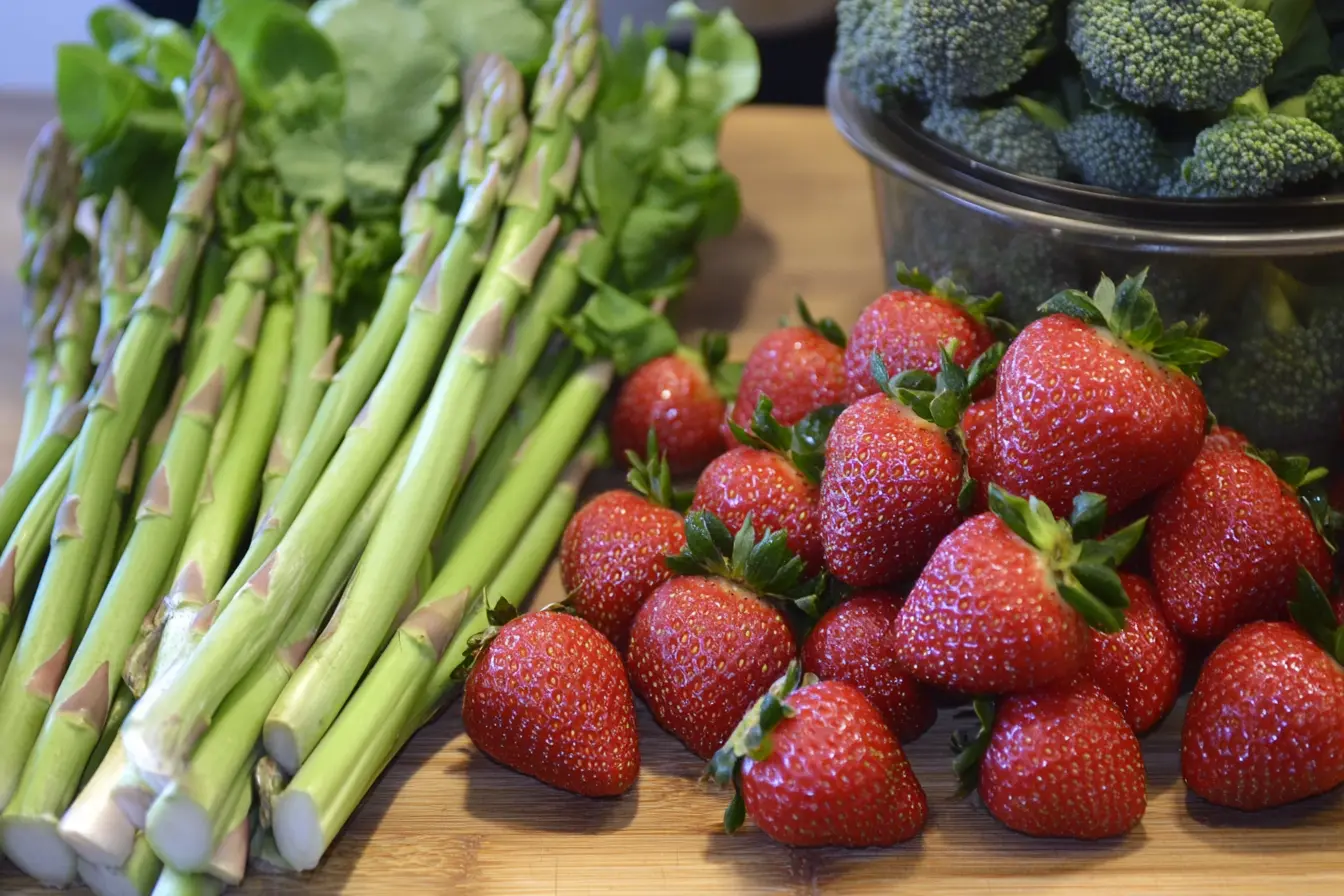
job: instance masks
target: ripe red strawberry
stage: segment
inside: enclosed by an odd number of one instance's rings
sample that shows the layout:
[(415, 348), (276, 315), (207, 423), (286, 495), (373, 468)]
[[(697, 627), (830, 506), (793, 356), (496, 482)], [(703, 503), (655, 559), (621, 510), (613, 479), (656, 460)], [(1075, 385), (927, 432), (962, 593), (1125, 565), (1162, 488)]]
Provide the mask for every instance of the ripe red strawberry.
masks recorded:
[(983, 728), (958, 756), (955, 765), (967, 786), (974, 781), (981, 799), (991, 815), (1012, 830), (1034, 836), (1093, 840), (1122, 835), (1138, 824), (1146, 810), (1145, 770), (1138, 740), (1118, 707), (1084, 675), (999, 700), (995, 707), (987, 700), (976, 701)]
[(858, 689), (848, 683), (802, 678), (796, 661), (781, 680), (752, 708), (711, 763), (707, 773), (722, 785), (735, 783), (739, 789), (725, 814), (725, 827), (731, 834), (749, 815), (763, 832), (778, 842), (795, 847), (828, 846), (861, 847), (892, 845), (913, 838), (923, 829), (927, 815), (927, 799), (900, 746), (876, 708)]
[(972, 403), (963, 415), (961, 427), (966, 458), (967, 473), (976, 484), (974, 497), (971, 508), (972, 512), (983, 512), (987, 507), (987, 486), (996, 480), (995, 467), (997, 447), (996, 412), (995, 399), (991, 396)]
[(819, 620), (806, 639), (801, 654), (804, 669), (824, 680), (844, 681), (857, 687), (881, 713), (888, 726), (902, 743), (911, 743), (929, 730), (936, 720), (937, 708), (931, 696), (898, 663), (895, 647), (895, 625), (903, 598), (891, 592), (867, 591), (858, 593), (831, 609)]
[(965, 463), (957, 431), (973, 390), (991, 374), (1003, 350), (997, 345), (978, 358), (969, 373), (952, 359), (956, 343), (948, 343), (943, 350), (943, 367), (936, 379), (923, 371), (908, 371), (891, 380), (879, 357), (874, 355), (874, 374), (883, 385), (883, 392), (863, 399), (840, 413), (827, 442), (820, 506), (823, 545), (827, 568), (837, 579), (855, 587), (873, 587), (895, 583), (918, 572), (942, 538), (954, 528), (972, 495), (966, 487)]
[(1344, 782), (1344, 641), (1328, 602), (1308, 571), (1298, 571), (1301, 598), (1293, 607), (1296, 622), (1256, 622), (1239, 628), (1217, 647), (1203, 667), (1187, 708), (1181, 744), (1182, 775), (1191, 791), (1214, 804), (1250, 811), (1277, 806), (1324, 793)]
[(1151, 519), (1149, 553), (1154, 582), (1167, 619), (1186, 637), (1219, 640), (1239, 625), (1255, 620), (1284, 618), (1295, 592), (1296, 567), (1304, 564), (1319, 583), (1328, 584), (1332, 574), (1332, 554), (1302, 496), (1315, 494), (1325, 470), (1309, 470), (1305, 458), (1254, 457), (1240, 450), (1211, 450), (1202, 452), (1191, 467), (1158, 499)]
[[(800, 298), (797, 303), (802, 325), (785, 327), (770, 332), (754, 346), (744, 365), (730, 419), (742, 429), (748, 429), (762, 395), (771, 400), (776, 418), (784, 427), (793, 426), (810, 414), (824, 407), (844, 403), (846, 391), (844, 356), (846, 340), (843, 330), (831, 319), (815, 320)], [(738, 446), (736, 436), (725, 426), (725, 439), (730, 448)]]
[(686, 525), (687, 550), (667, 560), (678, 575), (658, 588), (639, 610), (631, 629), (627, 660), (631, 681), (658, 723), (702, 758), (708, 758), (723, 744), (745, 712), (785, 670), (798, 651), (796, 641), (785, 616), (765, 596), (802, 597), (816, 592), (820, 583), (802, 583), (803, 561), (788, 554), (783, 531), (767, 532), (757, 543), (750, 520), (734, 537), (716, 516), (699, 511), (688, 514)]
[(1175, 704), (1184, 672), (1186, 656), (1185, 645), (1163, 616), (1153, 588), (1148, 581), (1136, 575), (1121, 572), (1120, 577), (1129, 601), (1123, 630), (1114, 633), (1092, 632), (1088, 671), (1092, 679), (1120, 708), (1137, 735), (1148, 731), (1164, 718)]
[(696, 473), (725, 450), (720, 428), (727, 406), (715, 382), (715, 376), (726, 355), (726, 341), (720, 336), (706, 337), (700, 354), (681, 346), (672, 354), (649, 361), (633, 371), (618, 388), (612, 415), (611, 434), (613, 450), (619, 458), (644, 449), (651, 429), (667, 454), (672, 472), (677, 475)]
[(734, 423), (729, 424), (739, 441), (737, 447), (712, 461), (699, 478), (690, 509), (714, 513), (732, 532), (741, 528), (749, 515), (762, 528), (785, 530), (789, 550), (802, 558), (810, 575), (821, 571), (823, 556), (817, 508), (826, 437), (840, 409), (833, 406), (812, 413), (792, 427), (784, 426), (772, 413), (772, 400), (762, 395), (749, 432)]
[(650, 444), (650, 463), (629, 457), (632, 468), (628, 478), (635, 491), (615, 490), (599, 494), (581, 508), (567, 524), (560, 547), (561, 578), (571, 607), (624, 652), (631, 623), (639, 607), (656, 588), (673, 576), (665, 561), (666, 555), (678, 553), (685, 547), (684, 520), (675, 507), (679, 500), (673, 491), (666, 457), (658, 454), (656, 444)]
[(476, 746), (496, 761), (551, 785), (587, 796), (612, 796), (626, 792), (637, 780), (640, 763), (633, 697), (616, 649), (589, 624), (566, 613), (545, 611), (524, 615), (504, 624), (478, 655), (465, 681), (462, 708), (465, 731)]
[(1014, 497), (991, 485), (989, 498), (992, 511), (967, 520), (941, 543), (904, 603), (897, 621), (895, 640), (901, 664), (923, 683), (966, 694), (1012, 693), (1071, 678), (1085, 667), (1089, 644), (1089, 626), (1117, 632), (1122, 627), (1126, 593), (1115, 569), (1139, 541), (1144, 526), (1142, 521), (1100, 542), (1083, 540), (1100, 532), (1104, 523), (1104, 501), (1094, 494), (1081, 496), (1071, 521), (1056, 520), (1042, 502)]
[(1184, 323), (1163, 330), (1151, 295), (1143, 287), (1143, 275), (1125, 280), (1117, 287), (1104, 277), (1092, 297), (1076, 291), (1063, 292), (1047, 305), (1057, 312), (1028, 325), (1010, 345), (999, 371), (996, 389), (999, 481), (1010, 493), (1040, 497), (1057, 514), (1066, 513), (1077, 493), (1090, 492), (1103, 494), (1115, 514), (1178, 477), (1194, 459), (1203, 443), (1207, 409), (1202, 393), (1192, 376), (1200, 364), (1225, 352), (1223, 346), (1190, 336)]
[(852, 403), (884, 390), (872, 373), (871, 358), (876, 351), (889, 371), (921, 370), (933, 375), (939, 371), (941, 346), (950, 339), (958, 340), (954, 358), (959, 365), (968, 367), (995, 342), (984, 320), (999, 302), (998, 296), (988, 299), (969, 296), (953, 284), (942, 282), (936, 284), (918, 272), (900, 267), (897, 276), (903, 288), (882, 295), (865, 309), (854, 326), (844, 360), (848, 389), (848, 401)]
[(1243, 451), (1251, 445), (1249, 439), (1239, 431), (1216, 423), (1205, 437), (1201, 450), (1227, 449)]

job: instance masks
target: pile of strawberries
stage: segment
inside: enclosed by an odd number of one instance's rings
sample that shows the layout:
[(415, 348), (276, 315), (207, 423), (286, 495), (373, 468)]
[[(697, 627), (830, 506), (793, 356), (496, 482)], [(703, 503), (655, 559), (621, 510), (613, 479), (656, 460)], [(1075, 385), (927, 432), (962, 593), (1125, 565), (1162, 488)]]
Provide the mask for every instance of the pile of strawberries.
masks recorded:
[[(590, 795), (618, 795), (636, 782), (639, 766), (633, 695), (735, 795), (725, 817), (730, 831), (747, 817), (786, 845), (882, 846), (915, 837), (926, 823), (927, 799), (901, 748), (929, 730), (940, 706), (970, 705), (952, 762), (961, 780), (1006, 827), (1033, 835), (1092, 839), (1123, 835), (1144, 816), (1146, 785), (1140, 737), (1170, 713), (1194, 658), (1204, 657), (1183, 723), (1181, 769), (1190, 791), (1214, 804), (1253, 811), (1317, 795), (1344, 783), (1344, 634), (1333, 592), (1335, 515), (1324, 494), (1324, 470), (1256, 448), (1209, 418), (1197, 371), (1225, 351), (1182, 324), (1165, 328), (1142, 275), (1052, 297), (1042, 318), (1016, 333), (991, 317), (995, 304), (902, 269), (901, 286), (864, 310), (847, 341), (835, 323), (810, 318), (767, 335), (749, 355), (731, 404), (716, 391), (708, 365), (685, 349), (635, 370), (617, 395), (612, 442), (630, 457), (632, 490), (602, 493), (577, 513), (566, 532), (560, 556), (569, 612), (535, 612), (506, 624), (468, 675), (463, 708), (468, 734), (487, 755), (555, 786)], [(673, 477), (699, 473), (693, 494), (676, 491)]]

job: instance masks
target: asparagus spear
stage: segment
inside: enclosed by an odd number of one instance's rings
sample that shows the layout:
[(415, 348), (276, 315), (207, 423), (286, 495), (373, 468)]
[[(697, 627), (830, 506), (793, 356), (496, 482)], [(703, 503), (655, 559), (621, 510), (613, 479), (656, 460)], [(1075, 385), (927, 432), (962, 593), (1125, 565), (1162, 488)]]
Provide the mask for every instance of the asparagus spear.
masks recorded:
[[(40, 568), (40, 562), (46, 554), (59, 505), (64, 496), (74, 462), (74, 452), (67, 452), (40, 487), (15, 527), (0, 558), (0, 634), (4, 634), (15, 618), (21, 619), (26, 613), (26, 608), (17, 605), (28, 596), (34, 576)], [(5, 656), (6, 663), (0, 665), (0, 680), (4, 677), (8, 660)], [(15, 625), (15, 633), (21, 629)]]
[(28, 360), (23, 382), (24, 402), (15, 456), (15, 466), (23, 462), (43, 431), (51, 412), (52, 387), (51, 382), (55, 351), (54, 333), (59, 319), (70, 299), (69, 293), (64, 289), (59, 289), (46, 306), (44, 312), (35, 322), (29, 337)]
[(349, 428), (382, 375), (399, 340), (411, 306), (421, 290), (433, 262), (446, 246), (462, 196), (456, 175), (461, 160), (462, 134), (455, 131), (434, 161), (426, 167), (403, 205), (402, 228), (404, 247), (374, 317), (328, 389), (292, 463), (272, 502), (264, 508), (263, 516), (245, 554), (219, 592), (227, 600), (242, 589), (267, 560), (298, 517)]
[(204, 499), (198, 505), (185, 539), (172, 583), (162, 605), (162, 616), (150, 628), (151, 640), (137, 646), (126, 666), (128, 683), (143, 695), (151, 667), (168, 668), (190, 643), (190, 628), (196, 615), (223, 582), (256, 503), (255, 485), (261, 474), (267, 449), (278, 424), (284, 392), (276, 387), (288, 363), (294, 323), (294, 306), (279, 302), (268, 307), (252, 368), (240, 399), (238, 414), (243, 423), (232, 434), (212, 478), (203, 481)]
[(324, 394), (334, 375), (340, 338), (331, 336), (334, 279), (331, 223), (325, 214), (317, 211), (308, 218), (296, 250), (296, 266), (304, 278), (296, 300), (292, 354), (285, 389), (285, 397), (279, 423), (265, 468), (260, 506), (265, 509), (272, 505), (308, 430), (316, 415)]
[(224, 882), (207, 874), (198, 874), (184, 873), (165, 867), (161, 873), (152, 891), (151, 896), (217, 896), (224, 890)]
[(262, 288), (270, 279), (271, 262), (263, 249), (247, 249), (234, 265), (224, 295), (218, 325), (187, 378), (180, 413), (172, 426), (158, 470), (150, 482), (138, 511), (132, 536), (63, 679), (46, 718), (18, 719), (0, 748), (0, 775), (10, 768), (23, 773), (0, 820), (0, 845), (21, 868), (51, 875), (51, 880), (74, 879), (74, 854), (59, 837), (56, 823), (75, 795), (79, 774), (102, 733), (117, 674), (125, 662), (139, 624), (156, 596), (184, 534), (203, 471), (213, 429), (223, 401), (257, 344), (265, 298)]
[(481, 280), (472, 297), (429, 400), (426, 422), (420, 433), (414, 455), (417, 459), (394, 495), (356, 572), (342, 614), (301, 666), (267, 722), (268, 740), (290, 740), (300, 763), (311, 752), (358, 683), (394, 619), (397, 608), (385, 595), (405, 593), (412, 573), (402, 558), (426, 552), (462, 475), (462, 466), (470, 451), (471, 424), (479, 410), (505, 332), (524, 293), (531, 289), (536, 273), (560, 227), (556, 211), (568, 198), (578, 171), (579, 149), (574, 126), (587, 115), (597, 85), (595, 4), (589, 0), (569, 0), (557, 18), (551, 54), (539, 76), (533, 100), (533, 131), (526, 164), (510, 197), (510, 207)]
[[(254, 662), (275, 643), (287, 619), (311, 585), (319, 569), (401, 434), (437, 359), (453, 317), (478, 265), (475, 260), (488, 236), (505, 169), (522, 151), (521, 84), (516, 72), (499, 58), (484, 71), (469, 106), (474, 110), (467, 118), (468, 142), (463, 152), (463, 174), (471, 186), (453, 235), (426, 282), (387, 370), (293, 525), (261, 568), (236, 592), (226, 583), (222, 592), (232, 594), (198, 646), (176, 672), (158, 678), (128, 720), (125, 734), (127, 751), (142, 773), (167, 779), (179, 771), (199, 733), (194, 721), (212, 713)], [(404, 595), (406, 587), (383, 584)]]
[[(421, 429), (415, 451), (418, 459), (402, 480), (358, 567), (341, 612), (313, 649), (313, 662), (304, 661), (276, 709), (282, 717), (290, 708), (315, 717), (313, 729), (319, 734), (334, 716), (391, 627), (399, 606), (384, 595), (407, 593), (414, 573), (400, 560), (407, 553), (424, 555), (439, 517), (437, 495), (450, 488), (460, 465), (460, 452), (438, 442), (436, 433)], [(457, 228), (436, 268), (438, 290), (433, 302), (414, 306), (401, 347), (371, 400), (369, 432), (379, 431), (382, 404), (403, 394), (401, 378), (389, 380), (405, 347), (407, 360), (435, 358), (479, 265), (482, 252), (496, 226), (494, 222), (526, 143), (522, 82), (516, 71), (500, 57), (490, 57), (468, 102), (465, 118), (470, 134), (463, 155), (462, 181), (468, 185)], [(428, 403), (427, 419), (437, 431), (456, 410), (450, 405), (468, 398), (464, 390), (451, 391), (437, 383)], [(498, 339), (498, 331), (490, 320), (479, 325), (479, 340)], [(430, 379), (433, 362), (418, 364), (416, 387)], [(505, 224), (499, 237), (501, 249), (508, 245), (517, 228)], [(315, 668), (327, 676), (338, 667), (340, 676), (319, 680), (310, 676)], [(486, 344), (479, 349), (488, 356), (496, 350)], [(310, 745), (297, 745), (304, 756)]]
[(118, 188), (112, 194), (102, 216), (99, 238), (99, 278), (101, 294), (101, 307), (99, 325), (91, 357), (95, 364), (101, 364), (110, 356), (125, 327), (135, 300), (144, 289), (150, 256), (157, 239), (152, 228), (124, 191)]
[[(497, 572), (487, 593), (516, 605), (522, 601), (540, 575), (573, 510), (583, 478), (607, 452), (600, 433), (583, 445), (558, 482), (545, 480), (545, 471), (529, 468), (482, 518), (478, 532), (490, 561), (462, 556), (457, 569), (434, 583), (421, 612), (409, 619), (321, 743), (276, 801), (272, 823), (277, 845), (285, 861), (297, 870), (312, 870), (382, 770), (419, 726), (427, 701), (424, 689), (406, 686), (416, 680), (424, 684), (455, 627), (472, 586), (459, 590), (464, 574), (482, 575), (493, 566)], [(561, 453), (539, 438), (532, 454)], [(489, 527), (501, 523), (507, 528), (496, 537)], [(522, 506), (510, 505), (530, 489)], [(578, 433), (587, 422), (580, 415)]]
[[(164, 238), (157, 249), (149, 282), (115, 351), (80, 435), (68, 492), (58, 511), (50, 557), (10, 670), (0, 688), (0, 716), (13, 733), (31, 731), (51, 704), (71, 650), (71, 638), (82, 602), (70, 595), (83, 595), (106, 523), (106, 510), (121, 465), (172, 339), (172, 323), (182, 314), (213, 209), (215, 186), (232, 158), (234, 134), (242, 109), (232, 64), (209, 38), (203, 40), (186, 101), (191, 130), (179, 160), (177, 189)], [(52, 866), (38, 867), (41, 858), (26, 850), (18, 828), (8, 840), (11, 853), (29, 858), (29, 870), (40, 872), (40, 879), (69, 881), (74, 875), (63, 856)], [(0, 799), (10, 802), (20, 770), (21, 760), (0, 762)], [(7, 755), (25, 754), (32, 737), (21, 737), (0, 742)], [(89, 707), (102, 702), (90, 698)]]
[(193, 754), (190, 767), (158, 796), (146, 818), (146, 828), (157, 851), (180, 869), (199, 869), (215, 847), (210, 838), (226, 807), (229, 783), (253, 759), (252, 748), (259, 738), (266, 715), (308, 649), (364, 549), (409, 458), (417, 423), (411, 427), (343, 535), (302, 607), (290, 619), (276, 649), (265, 655), (225, 700)]
[(100, 320), (100, 293), (89, 269), (88, 258), (71, 259), (67, 266), (65, 290), (67, 297), (54, 332), (55, 345), (51, 372), (49, 413), (43, 424), (43, 429), (57, 423), (64, 409), (79, 400), (87, 388), (92, 374), (92, 354)]
[(15, 459), (16, 464), (24, 458), (48, 420), (51, 395), (49, 377), (53, 360), (51, 334), (61, 310), (57, 299), (71, 241), (77, 237), (74, 221), (78, 206), (79, 169), (71, 146), (60, 122), (54, 119), (42, 128), (29, 153), (20, 204), (23, 216), (23, 250), (20, 265), (20, 277), (25, 286), (23, 313), (24, 325), (29, 333), (29, 368), (25, 383), (25, 407)]
[(81, 402), (71, 406), (54, 426), (49, 427), (22, 463), (17, 466), (0, 489), (0, 537), (7, 541), (39, 489), (68, 452), (73, 456), (72, 442), (79, 436), (88, 415), (88, 403)]
[(78, 864), (78, 876), (97, 896), (147, 896), (153, 891), (162, 869), (162, 864), (143, 838), (139, 838), (125, 863), (120, 865), (100, 865), (80, 860)]

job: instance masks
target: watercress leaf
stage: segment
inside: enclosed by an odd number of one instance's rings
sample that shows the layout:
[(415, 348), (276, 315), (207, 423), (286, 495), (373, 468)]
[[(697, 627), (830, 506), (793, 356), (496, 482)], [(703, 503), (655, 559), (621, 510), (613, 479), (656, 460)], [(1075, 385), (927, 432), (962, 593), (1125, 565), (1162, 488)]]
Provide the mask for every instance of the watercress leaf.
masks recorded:
[(688, 105), (698, 110), (710, 112), (717, 119), (755, 96), (760, 84), (760, 58), (755, 42), (737, 17), (727, 10), (712, 15), (702, 12), (691, 2), (680, 0), (669, 9), (669, 20), (691, 20), (695, 25), (686, 66), (687, 95)]
[(541, 16), (521, 0), (420, 0), (418, 5), (441, 40), (453, 48), (463, 61), (482, 53), (499, 53), (507, 58), (526, 75), (539, 69), (549, 49), (551, 34)]

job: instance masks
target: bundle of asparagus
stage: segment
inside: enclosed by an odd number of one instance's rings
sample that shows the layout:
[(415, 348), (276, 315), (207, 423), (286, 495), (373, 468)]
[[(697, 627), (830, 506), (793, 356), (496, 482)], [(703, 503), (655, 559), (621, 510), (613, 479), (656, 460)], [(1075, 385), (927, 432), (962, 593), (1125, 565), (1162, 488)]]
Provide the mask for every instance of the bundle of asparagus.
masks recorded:
[[(755, 93), (756, 49), (735, 18), (678, 4), (672, 14), (694, 24), (690, 54), (672, 53), (660, 28), (603, 39), (595, 0), (507, 4), (490, 10), (456, 0), (322, 0), (306, 11), (283, 0), (225, 0), (203, 6), (203, 37), (118, 9), (99, 10), (89, 22), (95, 45), (61, 48), (58, 119), (35, 143), (24, 200), (25, 321), (32, 343), (21, 451), (0, 495), (0, 807), (0, 849), (24, 871), (52, 886), (82, 880), (103, 893), (211, 892), (240, 881), (250, 860), (297, 871), (315, 867), (360, 801), (408, 739), (448, 704), (467, 642), (485, 627), (485, 598), (521, 604), (546, 567), (588, 472), (608, 459), (598, 413), (615, 375), (676, 343), (663, 310), (687, 287), (698, 242), (732, 228), (738, 209), (735, 181), (719, 167), (716, 146), (723, 115)], [(79, 234), (72, 210), (83, 200), (100, 211), (99, 233)], [(81, 89), (95, 76), (121, 92), (104, 96)]]

